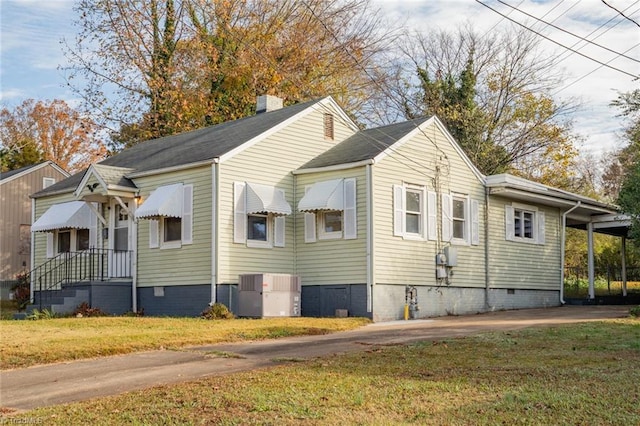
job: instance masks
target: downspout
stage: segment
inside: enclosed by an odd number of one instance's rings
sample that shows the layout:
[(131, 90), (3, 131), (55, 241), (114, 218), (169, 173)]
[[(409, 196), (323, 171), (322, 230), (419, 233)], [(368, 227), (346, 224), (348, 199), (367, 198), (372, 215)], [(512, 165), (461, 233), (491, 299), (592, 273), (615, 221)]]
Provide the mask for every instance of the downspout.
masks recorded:
[(137, 203), (139, 199), (137, 196), (134, 200), (133, 212), (129, 212), (131, 218), (133, 218), (132, 229), (132, 241), (134, 242), (133, 246), (134, 254), (133, 252), (132, 267), (132, 312), (137, 314), (137, 275), (138, 253), (138, 248), (139, 244), (138, 237), (138, 219), (135, 218), (135, 210), (137, 210)]
[(485, 188), (485, 210), (484, 214), (485, 232), (485, 252), (484, 256), (485, 264), (485, 308), (488, 312), (491, 309), (489, 301), (490, 281), (490, 275), (489, 264), (490, 260), (489, 251), (490, 246), (489, 241), (489, 199), (489, 188)]
[(218, 184), (219, 172), (218, 161), (216, 160), (211, 164), (212, 172), (212, 211), (211, 225), (212, 229), (211, 236), (211, 305), (216, 304), (217, 296), (218, 262), (218, 215), (219, 198)]
[(566, 219), (567, 215), (576, 209), (582, 204), (578, 200), (577, 204), (562, 214), (561, 242), (560, 277), (560, 302), (562, 306), (566, 303), (564, 299), (564, 279), (565, 273), (564, 269), (565, 257), (565, 251), (566, 229)]
[[(32, 233), (31, 238), (32, 244), (31, 242), (30, 259), (30, 266), (29, 270), (32, 271), (35, 269), (35, 257), (36, 239), (34, 233)], [(31, 224), (35, 223), (35, 203), (36, 199), (31, 197)], [(34, 298), (34, 277), (30, 275), (30, 301), (33, 302)]]
[(373, 169), (371, 164), (366, 164), (366, 213), (366, 243), (367, 283), (367, 312), (372, 314), (373, 308), (372, 297), (374, 278), (375, 280), (373, 264), (374, 247), (373, 240), (373, 225), (372, 221), (373, 213), (373, 187), (372, 182), (373, 178), (372, 173)]

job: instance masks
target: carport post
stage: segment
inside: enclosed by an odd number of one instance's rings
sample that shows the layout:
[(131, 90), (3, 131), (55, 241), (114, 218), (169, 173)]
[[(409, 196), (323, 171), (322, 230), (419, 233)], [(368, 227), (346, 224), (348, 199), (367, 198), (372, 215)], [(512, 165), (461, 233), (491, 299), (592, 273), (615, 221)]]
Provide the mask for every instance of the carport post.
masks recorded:
[(621, 271), (622, 287), (623, 297), (627, 297), (627, 287), (626, 264), (626, 237), (622, 235), (621, 240)]
[(594, 270), (594, 254), (593, 227), (593, 223), (589, 222), (587, 225), (588, 239), (587, 243), (588, 247), (588, 270), (589, 292), (589, 299), (595, 299), (594, 278), (595, 273)]

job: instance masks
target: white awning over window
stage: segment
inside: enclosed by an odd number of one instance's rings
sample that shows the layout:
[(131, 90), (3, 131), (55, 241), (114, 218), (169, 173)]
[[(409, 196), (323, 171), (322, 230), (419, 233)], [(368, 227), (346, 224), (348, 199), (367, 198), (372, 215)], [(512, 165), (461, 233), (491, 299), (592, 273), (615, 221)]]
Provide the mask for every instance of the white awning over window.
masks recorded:
[(69, 202), (53, 205), (32, 225), (31, 230), (34, 232), (47, 232), (59, 229), (66, 229), (70, 228), (81, 229), (87, 229), (91, 228), (91, 224), (92, 212), (89, 206), (84, 202), (78, 200)]
[(135, 218), (147, 218), (172, 217), (181, 218), (183, 214), (183, 183), (178, 183), (159, 187), (153, 191), (150, 195), (136, 211)]
[(269, 213), (276, 215), (287, 215), (291, 214), (291, 207), (286, 200), (283, 191), (271, 186), (246, 182), (246, 203), (246, 214)]
[(300, 201), (298, 205), (298, 210), (311, 212), (321, 210), (344, 210), (344, 187), (343, 183), (344, 179), (337, 179), (322, 182), (318, 182), (311, 186), (304, 196)]

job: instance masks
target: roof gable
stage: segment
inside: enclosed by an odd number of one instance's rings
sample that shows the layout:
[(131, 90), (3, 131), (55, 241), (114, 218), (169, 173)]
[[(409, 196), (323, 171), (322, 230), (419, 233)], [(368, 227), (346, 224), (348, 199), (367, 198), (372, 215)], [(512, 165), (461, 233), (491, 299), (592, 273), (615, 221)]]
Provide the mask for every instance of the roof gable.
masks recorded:
[(33, 165), (26, 166), (18, 169), (6, 172), (0, 173), (0, 184), (3, 184), (12, 180), (17, 179), (23, 176), (48, 166), (50, 166), (63, 175), (67, 177), (71, 175), (51, 160), (48, 160), (43, 162)]

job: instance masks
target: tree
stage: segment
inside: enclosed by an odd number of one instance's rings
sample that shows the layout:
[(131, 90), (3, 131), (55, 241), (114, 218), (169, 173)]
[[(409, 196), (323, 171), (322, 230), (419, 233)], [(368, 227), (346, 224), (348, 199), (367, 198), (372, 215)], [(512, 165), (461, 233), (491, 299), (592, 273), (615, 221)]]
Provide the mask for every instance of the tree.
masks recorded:
[(467, 154), (484, 173), (491, 174), (509, 171), (540, 181), (570, 181), (572, 168), (567, 166), (577, 154), (574, 145), (576, 138), (571, 132), (571, 124), (562, 118), (575, 107), (571, 104), (554, 102), (550, 92), (560, 84), (555, 58), (540, 53), (536, 39), (522, 30), (499, 31), (481, 36), (470, 27), (464, 27), (454, 33), (446, 31), (412, 34), (403, 49), (406, 60), (398, 65), (416, 74), (402, 74), (393, 91), (407, 117), (436, 114), (446, 124)]
[(79, 112), (71, 108), (63, 100), (45, 101), (37, 101), (29, 99), (13, 109), (3, 108), (0, 112), (0, 134), (2, 142), (2, 172), (33, 164), (46, 160), (51, 160), (70, 172), (76, 172), (86, 168), (90, 164), (105, 157), (107, 153), (105, 148), (95, 134), (96, 127), (92, 121), (81, 116)]
[[(81, 0), (78, 4), (80, 32), (74, 45), (67, 45), (67, 55), (72, 65), (69, 69), (70, 84), (84, 100), (84, 107), (99, 115), (101, 124), (112, 126), (114, 146), (129, 145), (138, 141), (193, 129), (245, 116), (254, 112), (256, 95), (276, 94), (291, 103), (332, 94), (349, 110), (356, 110), (376, 82), (367, 77), (375, 68), (375, 57), (391, 39), (381, 32), (377, 14), (370, 11), (368, 0), (210, 0)], [(74, 85), (75, 77), (82, 77), (87, 85)]]
[(621, 150), (618, 157), (624, 168), (622, 174), (622, 182), (618, 196), (618, 203), (623, 211), (632, 217), (631, 237), (635, 239), (636, 245), (640, 245), (640, 88), (630, 92), (621, 94), (612, 104), (622, 110), (622, 115), (628, 119), (629, 123), (625, 130), (625, 137), (629, 142), (628, 146)]

